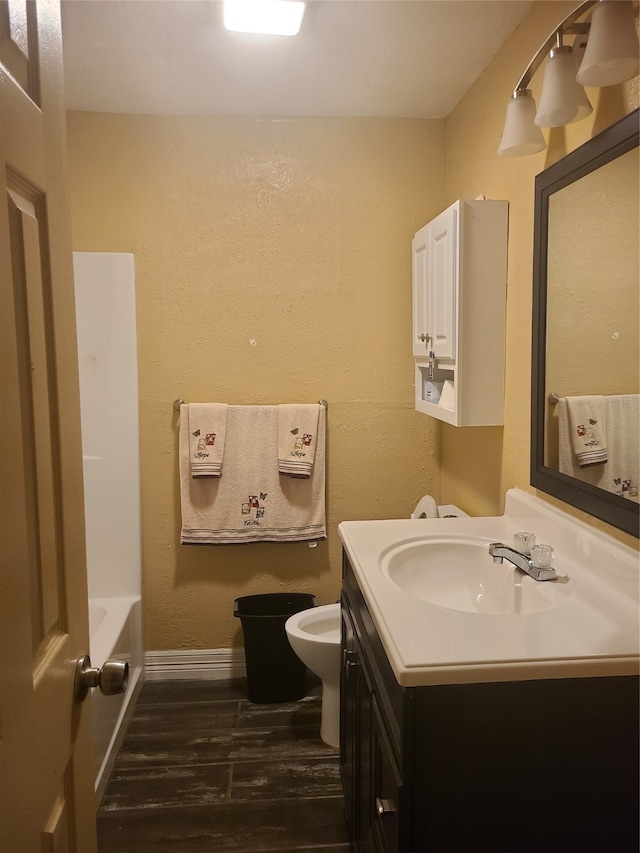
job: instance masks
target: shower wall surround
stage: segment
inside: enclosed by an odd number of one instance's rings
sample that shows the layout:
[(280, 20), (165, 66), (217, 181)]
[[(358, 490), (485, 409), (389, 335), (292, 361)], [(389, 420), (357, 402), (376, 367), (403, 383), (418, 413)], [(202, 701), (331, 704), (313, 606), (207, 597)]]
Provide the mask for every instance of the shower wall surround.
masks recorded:
[(105, 696), (97, 690), (92, 692), (94, 746), (96, 758), (96, 791), (102, 794), (142, 682), (143, 666), (141, 588), (140, 492), (135, 284), (133, 254), (74, 253), (74, 266), (83, 458), (85, 518), (89, 599), (90, 653), (93, 666), (101, 667), (107, 659), (126, 660), (130, 668), (129, 686), (123, 695)]
[(134, 255), (121, 253), (75, 252), (74, 262), (82, 429), (89, 598), (141, 595), (140, 494), (135, 281)]

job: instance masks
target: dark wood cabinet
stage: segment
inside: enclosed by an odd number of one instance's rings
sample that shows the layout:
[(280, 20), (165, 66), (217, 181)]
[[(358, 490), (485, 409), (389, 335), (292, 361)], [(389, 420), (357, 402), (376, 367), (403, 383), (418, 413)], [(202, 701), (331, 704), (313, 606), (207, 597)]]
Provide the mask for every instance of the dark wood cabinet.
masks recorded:
[(639, 846), (639, 685), (637, 677), (568, 678), (531, 681), (401, 687), (396, 680), (346, 554), (343, 558), (341, 713), (341, 770), (352, 849), (361, 853), (467, 853), (482, 844), (499, 853), (637, 853)]

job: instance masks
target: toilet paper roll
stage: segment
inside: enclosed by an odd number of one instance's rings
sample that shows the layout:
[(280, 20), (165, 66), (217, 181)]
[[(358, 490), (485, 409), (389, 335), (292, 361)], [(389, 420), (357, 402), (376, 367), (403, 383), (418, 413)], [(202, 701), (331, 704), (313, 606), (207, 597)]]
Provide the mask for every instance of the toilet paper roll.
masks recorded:
[(438, 510), (437, 505), (433, 497), (429, 495), (424, 495), (418, 502), (414, 510), (411, 515), (411, 519), (428, 518), (438, 518)]

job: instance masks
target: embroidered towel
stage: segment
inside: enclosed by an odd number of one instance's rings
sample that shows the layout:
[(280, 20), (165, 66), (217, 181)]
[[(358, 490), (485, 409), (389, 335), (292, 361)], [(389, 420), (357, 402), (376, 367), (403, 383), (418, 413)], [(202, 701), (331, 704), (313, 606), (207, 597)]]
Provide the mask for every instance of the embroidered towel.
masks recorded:
[(228, 408), (227, 404), (210, 403), (208, 404), (183, 404), (180, 408), (180, 429), (186, 431), (188, 436), (188, 454), (191, 476), (195, 478), (204, 477), (221, 477), (226, 437), (227, 414)]
[(571, 476), (579, 476), (575, 469), (579, 467), (573, 453), (573, 448), (571, 438), (571, 430), (569, 422), (569, 416), (566, 398), (562, 397), (552, 409), (552, 423), (554, 418), (557, 418), (558, 426), (558, 460), (560, 472), (565, 473)]
[(319, 410), (325, 408), (320, 404), (282, 404), (278, 407), (278, 442), (277, 451), (279, 472), (290, 477), (307, 478), (311, 475), (316, 449), (318, 426)]
[(555, 408), (558, 421), (559, 456), (559, 470), (583, 482), (635, 501), (640, 502), (640, 459), (638, 453), (638, 435), (640, 435), (640, 395), (612, 395), (604, 397), (607, 414), (607, 461), (603, 464), (580, 467), (573, 450), (566, 397), (562, 398)]
[(277, 461), (278, 406), (228, 406), (224, 476), (219, 478), (191, 478), (188, 460), (188, 435), (181, 431), (180, 480), (182, 523), (180, 542), (184, 544), (230, 544), (256, 542), (288, 542), (320, 540), (326, 538), (325, 501), (325, 418), (324, 407), (318, 414), (317, 435), (314, 466), (310, 477), (303, 479), (279, 476)]
[(573, 451), (580, 467), (607, 462), (606, 411), (605, 397), (601, 395), (567, 397), (567, 406)]
[(640, 394), (628, 394), (626, 395), (612, 395), (605, 397), (607, 408), (607, 426), (609, 459), (606, 467), (608, 475), (603, 486), (613, 493), (640, 503), (640, 456), (638, 448), (638, 438), (640, 434)]

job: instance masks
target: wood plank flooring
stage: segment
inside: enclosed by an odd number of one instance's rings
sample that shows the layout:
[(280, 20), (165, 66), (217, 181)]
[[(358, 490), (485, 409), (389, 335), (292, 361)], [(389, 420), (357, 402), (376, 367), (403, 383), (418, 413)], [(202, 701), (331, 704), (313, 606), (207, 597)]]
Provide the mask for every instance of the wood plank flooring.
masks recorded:
[(345, 853), (349, 850), (340, 781), (338, 752), (320, 740), (320, 687), (298, 702), (263, 705), (248, 703), (243, 685), (216, 681), (176, 681), (145, 683), (98, 812), (99, 853), (254, 853), (258, 851), (310, 853)]

